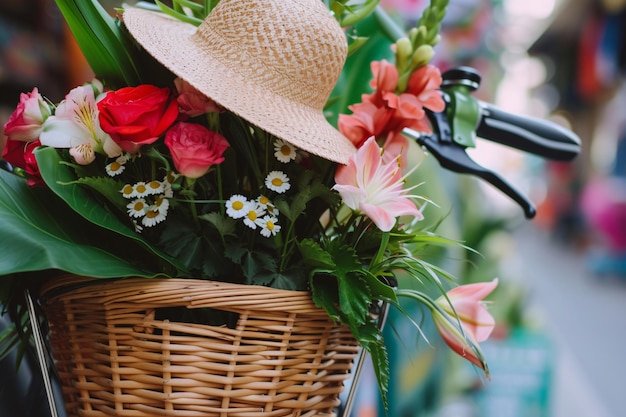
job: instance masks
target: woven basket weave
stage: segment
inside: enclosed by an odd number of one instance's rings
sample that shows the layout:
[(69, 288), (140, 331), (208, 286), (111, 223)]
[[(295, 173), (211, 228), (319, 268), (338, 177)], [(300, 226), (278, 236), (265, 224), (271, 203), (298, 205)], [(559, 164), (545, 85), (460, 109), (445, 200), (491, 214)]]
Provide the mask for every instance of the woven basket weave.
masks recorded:
[[(84, 279), (70, 277), (42, 290), (43, 307), (50, 326), (50, 344), (63, 389), (63, 394), (69, 416), (97, 417), (106, 416), (194, 416), (244, 417), (259, 416), (332, 416), (357, 351), (357, 344), (348, 328), (333, 324), (324, 311), (314, 306), (308, 293), (190, 279), (128, 279), (85, 283)], [(234, 313), (236, 320), (231, 326), (198, 324), (163, 318), (166, 314), (187, 309), (207, 309)]]

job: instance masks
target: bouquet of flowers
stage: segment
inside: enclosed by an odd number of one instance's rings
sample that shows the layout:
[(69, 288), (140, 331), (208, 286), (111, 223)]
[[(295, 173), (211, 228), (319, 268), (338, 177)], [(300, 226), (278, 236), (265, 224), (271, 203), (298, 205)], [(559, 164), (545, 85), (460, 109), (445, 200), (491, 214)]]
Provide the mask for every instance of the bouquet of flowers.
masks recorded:
[[(448, 1), (432, 0), (415, 28), (403, 35), (371, 0), (354, 5), (345, 0), (324, 1), (236, 0), (206, 1), (174, 0), (172, 9), (157, 1), (158, 11), (132, 7), (119, 11), (119, 19), (112, 19), (95, 1), (56, 0), (97, 78), (70, 91), (62, 102), (52, 104), (35, 88), (23, 96), (3, 131), (9, 137), (1, 155), (14, 175), (0, 171), (0, 215), (2, 226), (0, 270), (3, 302), (19, 314), (19, 288), (53, 278), (50, 271), (62, 271), (98, 278), (141, 277), (190, 277), (311, 292), (313, 300), (335, 320), (349, 326), (359, 343), (372, 355), (381, 391), (385, 393), (388, 375), (384, 342), (369, 309), (380, 301), (399, 307), (398, 297), (409, 297), (429, 308), (440, 332), (452, 349), (488, 372), (478, 343), (487, 338), (495, 323), (480, 301), (493, 290), (498, 281), (453, 288), (453, 276), (419, 256), (423, 247), (455, 243), (421, 227), (422, 206), (429, 201), (420, 194), (406, 161), (411, 145), (401, 133), (405, 127), (430, 132), (424, 108), (440, 112), (446, 107), (439, 91), (440, 71), (430, 63)], [(371, 91), (341, 116), (325, 113), (335, 96), (352, 87), (344, 83), (335, 87), (347, 59), (365, 40), (349, 28), (374, 12), (394, 41), (395, 62), (372, 61)], [(394, 278), (399, 273), (417, 280), (425, 291), (397, 287)], [(440, 294), (433, 298), (425, 288), (437, 288)], [(327, 121), (335, 117), (338, 129)]]

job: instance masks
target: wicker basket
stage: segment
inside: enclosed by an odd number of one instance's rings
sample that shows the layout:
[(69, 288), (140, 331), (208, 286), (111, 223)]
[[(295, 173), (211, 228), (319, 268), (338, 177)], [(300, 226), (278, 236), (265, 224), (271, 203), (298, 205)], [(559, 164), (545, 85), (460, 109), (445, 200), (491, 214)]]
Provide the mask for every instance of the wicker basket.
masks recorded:
[[(50, 326), (50, 344), (63, 389), (63, 394), (69, 416), (97, 417), (106, 416), (195, 416), (243, 417), (260, 416), (331, 416), (358, 349), (349, 329), (333, 324), (324, 311), (314, 306), (308, 293), (189, 279), (144, 279), (134, 278), (110, 281), (90, 281), (70, 276), (43, 289), (42, 296), (44, 310)], [(235, 318), (232, 325), (207, 325), (170, 318), (182, 312), (201, 312), (206, 316), (229, 314)]]

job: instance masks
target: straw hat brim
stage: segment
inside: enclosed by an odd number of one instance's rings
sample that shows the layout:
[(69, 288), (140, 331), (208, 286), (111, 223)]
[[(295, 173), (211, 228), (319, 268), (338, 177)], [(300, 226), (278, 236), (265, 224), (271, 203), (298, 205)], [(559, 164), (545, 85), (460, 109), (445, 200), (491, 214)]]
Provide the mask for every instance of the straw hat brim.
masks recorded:
[(127, 8), (123, 15), (124, 24), (135, 39), (146, 51), (177, 76), (183, 79), (220, 105), (262, 129), (306, 151), (332, 161), (345, 164), (356, 149), (353, 144), (327, 121), (322, 111), (299, 103), (295, 103), (284, 97), (262, 90), (237, 72), (237, 68), (231, 67), (227, 56), (220, 56), (209, 47), (201, 45), (194, 41), (195, 26), (170, 17), (161, 13), (135, 8)]

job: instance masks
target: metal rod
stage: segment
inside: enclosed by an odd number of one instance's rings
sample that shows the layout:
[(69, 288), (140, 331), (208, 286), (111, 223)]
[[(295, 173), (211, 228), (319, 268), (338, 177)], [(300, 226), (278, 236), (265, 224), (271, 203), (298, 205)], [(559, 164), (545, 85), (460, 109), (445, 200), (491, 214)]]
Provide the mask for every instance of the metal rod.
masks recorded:
[(44, 384), (46, 394), (51, 415), (51, 417), (58, 417), (58, 413), (54, 397), (48, 365), (44, 339), (37, 318), (33, 300), (28, 289), (25, 289), (24, 294), (26, 299), (30, 321), (33, 333), (37, 356)]
[[(349, 417), (353, 407), (356, 396), (360, 375), (367, 356), (366, 350), (361, 347), (354, 370), (353, 375), (352, 383), (348, 392), (348, 393), (342, 414), (342, 417)], [(384, 327), (389, 309), (389, 303), (383, 303), (378, 320), (377, 327), (382, 331)]]

